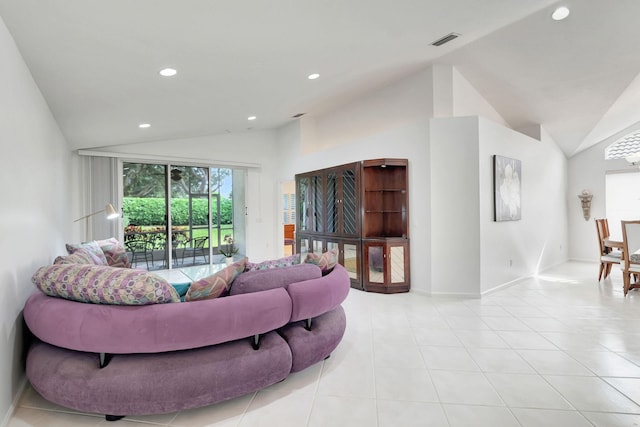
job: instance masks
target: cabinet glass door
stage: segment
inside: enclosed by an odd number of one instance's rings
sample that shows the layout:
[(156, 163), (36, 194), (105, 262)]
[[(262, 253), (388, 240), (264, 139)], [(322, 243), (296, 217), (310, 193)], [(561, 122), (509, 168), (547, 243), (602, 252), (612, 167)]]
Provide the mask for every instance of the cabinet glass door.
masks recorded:
[(311, 177), (311, 189), (310, 189), (313, 194), (313, 205), (311, 208), (311, 231), (322, 232), (322, 221), (324, 209), (323, 197), (322, 190), (322, 176), (317, 175)]
[(298, 181), (297, 195), (298, 203), (297, 209), (298, 219), (298, 231), (309, 231), (309, 219), (311, 214), (311, 210), (310, 177), (301, 177)]
[(300, 253), (301, 258), (301, 262), (303, 262), (306, 257), (307, 253), (311, 252), (310, 251), (310, 239), (306, 237), (301, 237), (298, 239), (297, 246), (297, 252)]
[(338, 179), (336, 171), (329, 171), (326, 175), (325, 187), (326, 197), (325, 196), (327, 210), (326, 231), (328, 233), (334, 233), (338, 232), (339, 214), (339, 203), (340, 203), (338, 191)]
[(356, 173), (355, 169), (344, 169), (341, 178), (342, 184), (342, 195), (341, 199), (342, 217), (342, 230), (344, 234), (355, 235), (358, 233), (357, 224), (357, 204)]
[(368, 278), (368, 282), (373, 283), (384, 283), (384, 247), (381, 245), (367, 245), (368, 256), (367, 257), (368, 261), (367, 270)]
[(405, 259), (404, 246), (390, 246), (390, 261), (391, 283), (405, 283)]
[(351, 279), (357, 280), (359, 279), (358, 270), (358, 245), (345, 243), (343, 249), (343, 265), (347, 271)]

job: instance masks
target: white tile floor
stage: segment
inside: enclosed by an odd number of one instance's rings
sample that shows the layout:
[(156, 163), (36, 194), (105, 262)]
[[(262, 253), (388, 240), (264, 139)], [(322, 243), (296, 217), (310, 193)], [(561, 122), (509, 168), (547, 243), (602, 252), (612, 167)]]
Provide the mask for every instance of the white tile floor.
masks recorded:
[(615, 269), (610, 280), (597, 284), (597, 265), (571, 262), (480, 299), (428, 297), (415, 294), (381, 295), (352, 290), (345, 304), (348, 320), (345, 338), (331, 358), (262, 391), (209, 407), (163, 415), (126, 418), (115, 423), (106, 422), (101, 416), (74, 413), (44, 401), (30, 387), (26, 390), (8, 426), (131, 426), (154, 425), (183, 427), (220, 426), (254, 427), (259, 426), (295, 427), (340, 426), (386, 427), (421, 426), (525, 426), (604, 426), (608, 427), (640, 425), (640, 292), (635, 290), (624, 298), (619, 271)]

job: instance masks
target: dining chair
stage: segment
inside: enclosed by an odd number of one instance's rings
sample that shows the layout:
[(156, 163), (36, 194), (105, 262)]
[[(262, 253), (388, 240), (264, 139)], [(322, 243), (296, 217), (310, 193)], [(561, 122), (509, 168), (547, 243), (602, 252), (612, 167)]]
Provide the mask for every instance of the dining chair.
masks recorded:
[(296, 253), (295, 248), (295, 225), (293, 224), (284, 224), (284, 246), (291, 246), (292, 255)]
[[(640, 283), (638, 280), (640, 276), (640, 220), (627, 221), (621, 220), (623, 240), (623, 252), (625, 255), (622, 261), (622, 268), (624, 288), (625, 297), (630, 289), (640, 288)], [(632, 274), (635, 282), (631, 283)]]
[(610, 236), (608, 224), (608, 221), (605, 217), (600, 219), (595, 219), (598, 237), (600, 254), (599, 258), (600, 262), (598, 281), (601, 281), (604, 272), (604, 280), (609, 276), (613, 264), (620, 264), (621, 260), (621, 252), (612, 250), (612, 248), (605, 246), (604, 240)]

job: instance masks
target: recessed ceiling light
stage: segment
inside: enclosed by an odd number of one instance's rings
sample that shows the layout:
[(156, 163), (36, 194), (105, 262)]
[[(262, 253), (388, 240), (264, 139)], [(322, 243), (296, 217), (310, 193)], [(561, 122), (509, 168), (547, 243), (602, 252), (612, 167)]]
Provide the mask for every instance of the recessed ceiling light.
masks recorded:
[(148, 123), (141, 123), (143, 124), (139, 124), (139, 128), (143, 129), (145, 128), (149, 128), (151, 125)]
[(176, 70), (172, 68), (165, 68), (161, 70), (160, 70), (159, 74), (162, 76), (167, 77), (175, 76), (177, 74), (177, 70)]
[(247, 119), (250, 121), (256, 120), (257, 117), (255, 116), (249, 116)]
[(313, 73), (308, 76), (308, 79), (312, 80), (316, 79), (320, 77), (320, 74), (317, 73)]
[(552, 14), (552, 19), (558, 21), (562, 20), (568, 17), (570, 13), (570, 11), (567, 7), (563, 6), (556, 8), (555, 10)]

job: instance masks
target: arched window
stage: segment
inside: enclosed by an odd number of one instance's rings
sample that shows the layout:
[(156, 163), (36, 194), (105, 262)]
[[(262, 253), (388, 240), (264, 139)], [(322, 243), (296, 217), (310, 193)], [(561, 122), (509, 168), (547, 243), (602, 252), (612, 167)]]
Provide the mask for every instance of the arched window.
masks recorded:
[(619, 159), (623, 159), (633, 154), (640, 152), (640, 130), (637, 130), (619, 139), (609, 146), (605, 151), (605, 160)]

